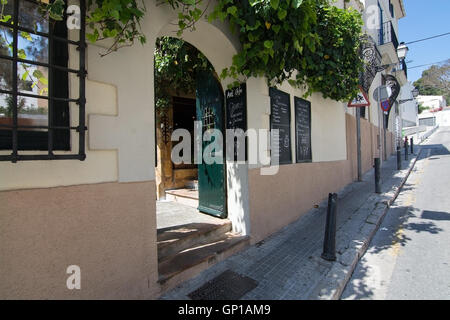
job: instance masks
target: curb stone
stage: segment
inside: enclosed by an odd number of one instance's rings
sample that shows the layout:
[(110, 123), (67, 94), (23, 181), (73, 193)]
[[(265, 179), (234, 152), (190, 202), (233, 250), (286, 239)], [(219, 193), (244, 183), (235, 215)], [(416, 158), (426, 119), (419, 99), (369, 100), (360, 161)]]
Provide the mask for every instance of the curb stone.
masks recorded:
[[(360, 259), (368, 249), (369, 245), (379, 228), (384, 218), (391, 206), (398, 196), (414, 168), (416, 163), (422, 152), (420, 149), (406, 172), (401, 172), (400, 175), (404, 175), (399, 185), (394, 187), (379, 196), (373, 196), (369, 197), (368, 201), (377, 201), (371, 212), (364, 221), (359, 230), (353, 237), (353, 239), (344, 247), (340, 246), (341, 251), (337, 253), (337, 260), (329, 271), (319, 283), (314, 291), (308, 298), (312, 300), (339, 300)], [(364, 206), (360, 210), (368, 207)], [(340, 236), (340, 238), (345, 238), (345, 236)]]

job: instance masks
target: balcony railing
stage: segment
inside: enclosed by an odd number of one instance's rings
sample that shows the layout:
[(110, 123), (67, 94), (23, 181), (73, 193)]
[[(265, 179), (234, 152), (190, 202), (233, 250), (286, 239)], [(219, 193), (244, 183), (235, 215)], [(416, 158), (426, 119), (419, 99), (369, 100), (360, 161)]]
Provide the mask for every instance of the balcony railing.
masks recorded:
[(388, 22), (383, 23), (381, 28), (379, 31), (379, 45), (383, 45), (391, 42), (394, 46), (395, 50), (397, 50), (399, 44), (397, 36), (394, 29), (391, 21), (386, 21)]
[(403, 70), (405, 73), (406, 79), (407, 77), (407, 65), (405, 61), (405, 59), (401, 60), (401, 61), (399, 65), (399, 70)]

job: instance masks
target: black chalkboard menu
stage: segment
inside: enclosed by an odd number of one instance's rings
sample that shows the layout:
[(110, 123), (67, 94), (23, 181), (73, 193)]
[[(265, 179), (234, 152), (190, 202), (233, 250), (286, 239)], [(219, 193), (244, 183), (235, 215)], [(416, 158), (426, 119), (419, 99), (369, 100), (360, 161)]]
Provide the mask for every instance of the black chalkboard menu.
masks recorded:
[(311, 103), (303, 99), (294, 96), (295, 112), (295, 124), (296, 146), (296, 163), (307, 162), (312, 162), (311, 135)]
[[(248, 131), (247, 130), (247, 106), (246, 83), (225, 91), (226, 105), (226, 129), (240, 129), (244, 132)], [(240, 160), (237, 156), (237, 152), (239, 148), (239, 141), (240, 140), (236, 139), (234, 145), (234, 161)], [(246, 148), (245, 150), (245, 159), (247, 159)], [(227, 148), (232, 146), (227, 146)]]
[(271, 104), (270, 130), (279, 129), (279, 137), (278, 141), (273, 141), (271, 156), (272, 160), (278, 157), (279, 161), (279, 164), (292, 164), (291, 149), (291, 130), (290, 121), (291, 117), (290, 106), (290, 95), (274, 88), (270, 88), (269, 92)]

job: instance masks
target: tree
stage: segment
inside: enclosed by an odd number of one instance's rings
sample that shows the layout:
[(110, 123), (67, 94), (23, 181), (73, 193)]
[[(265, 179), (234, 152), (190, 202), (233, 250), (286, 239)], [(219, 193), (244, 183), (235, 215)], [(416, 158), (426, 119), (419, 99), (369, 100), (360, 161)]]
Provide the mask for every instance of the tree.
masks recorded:
[(423, 106), (423, 104), (419, 104), (418, 107), (418, 114), (420, 114), (424, 111), (429, 109), (431, 108)]
[(414, 82), (414, 86), (418, 89), (421, 95), (433, 95), (444, 96), (447, 102), (450, 102), (450, 58), (445, 63), (440, 66), (436, 65), (432, 66), (423, 72), (421, 78)]
[(156, 40), (155, 59), (155, 83), (156, 107), (157, 113), (164, 113), (166, 109), (170, 104), (171, 93), (182, 93), (187, 94), (191, 93), (195, 94), (196, 82), (196, 74), (202, 71), (215, 72), (213, 66), (203, 54), (193, 46), (186, 42), (180, 39), (169, 37), (161, 37)]
[[(47, 38), (21, 31), (18, 35), (19, 39), (17, 47), (17, 54), (19, 58), (29, 60), (41, 62), (48, 62), (48, 40)], [(33, 87), (38, 87), (40, 95), (45, 95), (48, 90), (48, 81), (43, 71), (34, 65), (21, 62), (18, 65), (18, 81), (17, 85), (19, 90), (31, 91)], [(0, 10), (0, 22), (7, 24), (0, 27), (0, 54), (4, 56), (12, 56), (13, 52), (13, 30), (6, 25), (12, 23), (13, 2), (2, 0)], [(49, 27), (48, 21), (43, 18), (38, 6), (34, 5), (30, 2), (25, 1), (21, 5), (21, 9), (19, 13), (19, 22), (21, 26), (31, 29), (42, 31), (47, 31)], [(15, 85), (12, 74), (13, 70), (11, 61), (4, 59), (0, 59), (0, 88), (6, 90), (12, 90)], [(34, 112), (32, 109), (25, 106), (26, 100), (22, 97), (18, 97), (18, 106), (20, 112)], [(0, 106), (6, 109), (11, 110), (13, 103), (6, 95), (3, 100), (8, 106)], [(5, 113), (10, 115), (10, 112)]]

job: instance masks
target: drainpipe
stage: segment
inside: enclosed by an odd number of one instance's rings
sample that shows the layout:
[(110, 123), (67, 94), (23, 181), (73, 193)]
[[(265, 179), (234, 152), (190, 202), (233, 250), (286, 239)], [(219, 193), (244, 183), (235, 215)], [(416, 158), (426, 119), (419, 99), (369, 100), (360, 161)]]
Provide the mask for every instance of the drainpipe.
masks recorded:
[[(380, 106), (381, 101), (379, 101), (377, 105), (378, 113), (378, 120), (379, 130), (377, 142), (378, 146), (380, 162), (382, 162), (381, 160), (383, 159), (382, 154), (383, 156), (383, 149), (381, 141), (382, 137), (382, 125), (383, 127), (382, 121), (383, 113)], [(380, 97), (380, 88), (379, 86), (377, 90), (378, 92), (378, 97)]]
[(383, 133), (384, 145), (383, 149), (384, 149), (383, 157), (386, 162), (387, 159), (387, 136), (386, 138), (387, 130), (387, 126), (388, 116), (384, 114), (384, 112), (382, 113), (383, 119)]
[(362, 170), (361, 141), (361, 112), (360, 108), (356, 108), (356, 121), (357, 141), (357, 167), (358, 181), (362, 182)]

